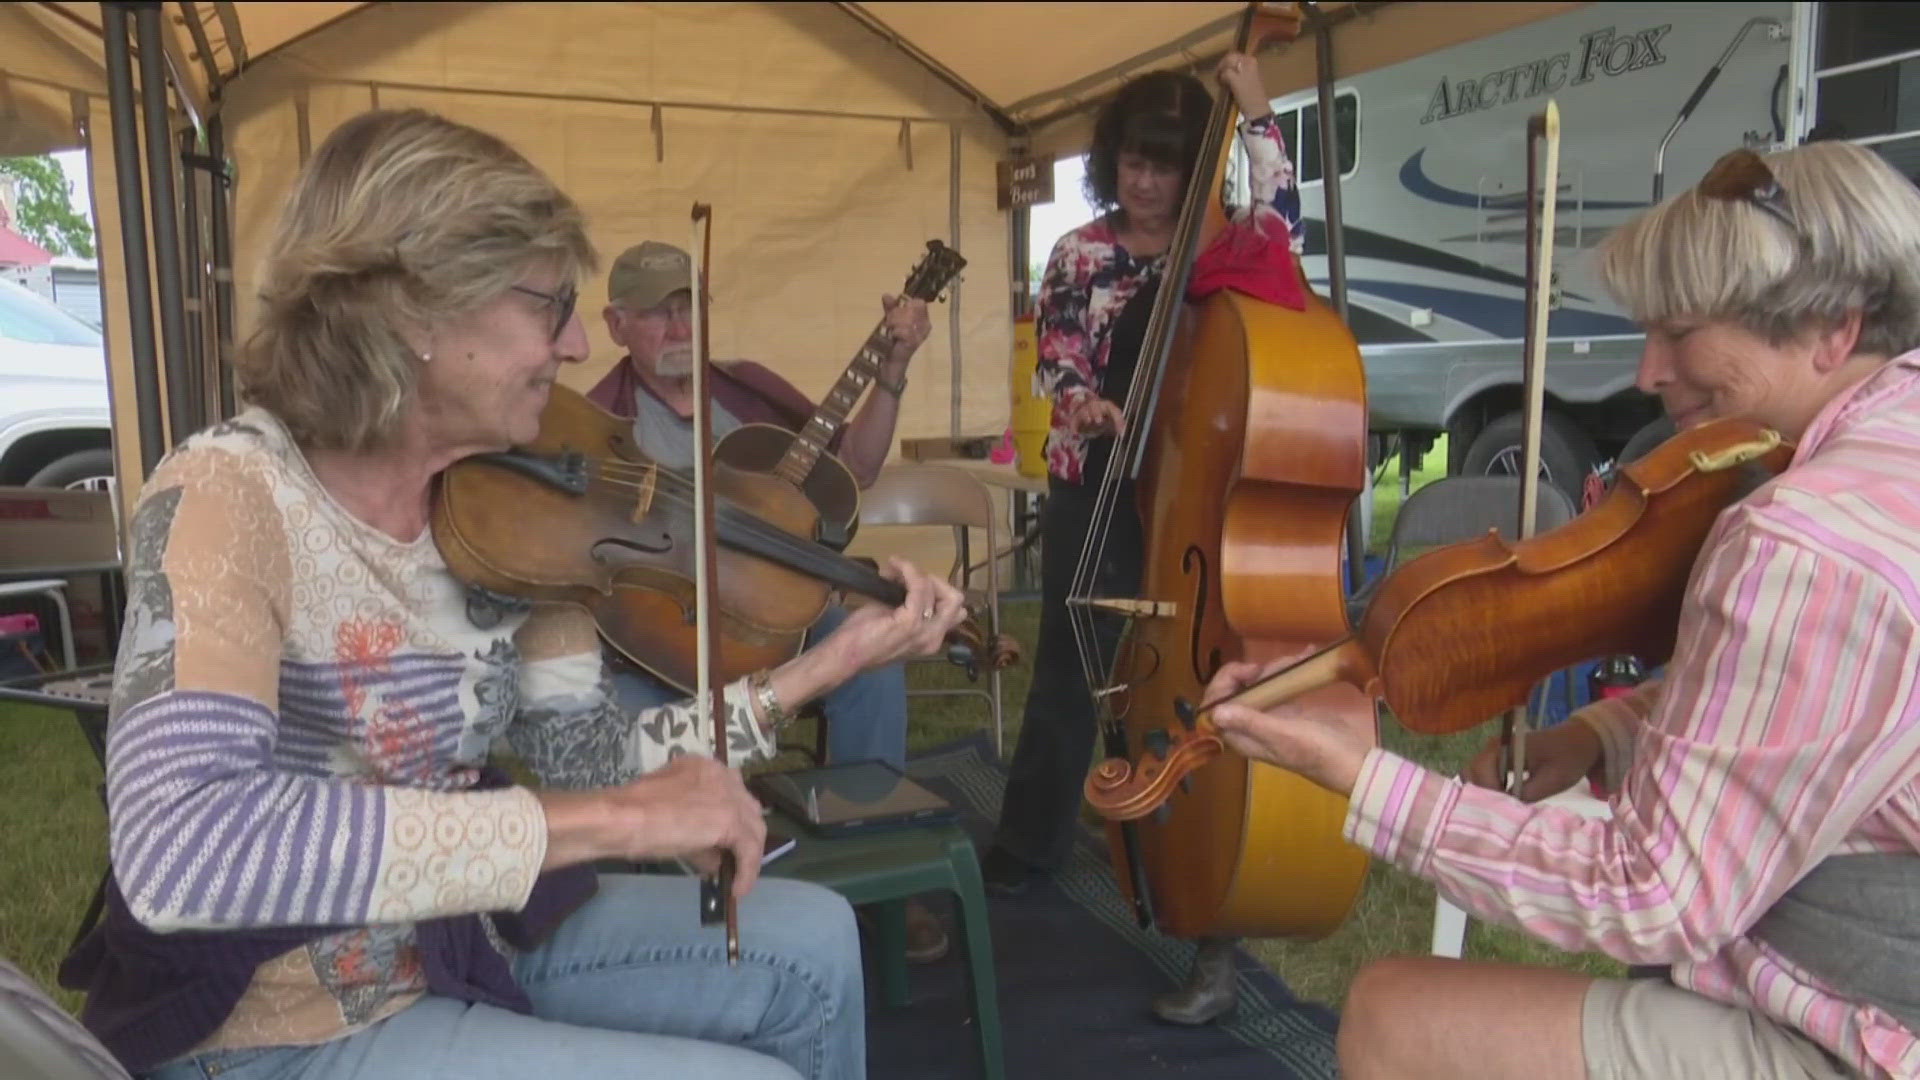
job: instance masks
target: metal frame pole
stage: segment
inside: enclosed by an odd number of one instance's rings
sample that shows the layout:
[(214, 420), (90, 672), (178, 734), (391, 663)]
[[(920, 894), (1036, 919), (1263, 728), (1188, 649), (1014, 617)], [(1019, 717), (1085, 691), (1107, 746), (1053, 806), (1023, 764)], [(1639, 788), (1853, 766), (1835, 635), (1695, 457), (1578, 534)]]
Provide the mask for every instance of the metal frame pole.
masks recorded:
[(208, 379), (210, 327), (203, 244), (203, 225), (201, 213), (202, 182), (190, 166), (196, 147), (197, 132), (189, 127), (180, 133), (178, 156), (182, 185), (181, 220), (183, 309), (186, 317), (186, 339), (192, 398), (197, 413), (203, 419), (207, 409), (210, 383)]
[(185, 347), (181, 249), (174, 172), (173, 140), (168, 121), (168, 83), (161, 32), (160, 4), (156, 2), (133, 3), (137, 44), (140, 51), (141, 103), (145, 121), (147, 163), (154, 235), (154, 268), (158, 292), (162, 355), (165, 364), (171, 441), (181, 440), (198, 427), (200, 410), (192, 392), (192, 367)]
[[(1318, 127), (1328, 268), (1329, 302), (1342, 323), (1348, 322), (1348, 313), (1343, 216), (1335, 86), (1335, 59), (1331, 35), (1334, 27), (1316, 3), (1309, 5), (1309, 25), (1315, 37)], [(1347, 534), (1347, 574), (1349, 590), (1358, 591), (1365, 579), (1365, 556), (1370, 538), (1364, 534), (1371, 516), (1358, 500), (1349, 512)], [(1366, 462), (1365, 479), (1361, 500), (1371, 497), (1372, 462)], [(1366, 440), (1371, 445), (1371, 433)]]
[(234, 346), (233, 248), (230, 221), (231, 193), (234, 179), (227, 163), (223, 119), (216, 113), (208, 122), (208, 148), (213, 167), (209, 169), (213, 291), (216, 310), (216, 358), (222, 419), (230, 418), (237, 412), (233, 370)]
[(154, 338), (149, 257), (147, 248), (144, 199), (138, 163), (139, 156), (126, 11), (120, 3), (102, 2), (102, 26), (108, 84), (116, 186), (119, 200), (132, 357), (143, 476), (150, 476), (165, 451), (166, 441), (160, 409), (160, 386)]

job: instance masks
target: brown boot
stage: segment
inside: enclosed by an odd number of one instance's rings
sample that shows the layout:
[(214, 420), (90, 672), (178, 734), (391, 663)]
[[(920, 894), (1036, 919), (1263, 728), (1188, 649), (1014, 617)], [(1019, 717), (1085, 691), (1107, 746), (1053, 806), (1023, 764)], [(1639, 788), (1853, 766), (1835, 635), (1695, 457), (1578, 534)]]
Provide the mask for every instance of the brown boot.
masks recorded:
[(1185, 984), (1179, 989), (1156, 997), (1153, 1002), (1154, 1014), (1166, 1022), (1191, 1026), (1207, 1024), (1232, 1010), (1237, 1002), (1237, 984), (1235, 972), (1233, 939), (1203, 938), (1200, 943)]
[(922, 902), (916, 899), (909, 899), (905, 906), (906, 932), (906, 959), (913, 963), (931, 963), (946, 956), (950, 947), (950, 939), (939, 918)]

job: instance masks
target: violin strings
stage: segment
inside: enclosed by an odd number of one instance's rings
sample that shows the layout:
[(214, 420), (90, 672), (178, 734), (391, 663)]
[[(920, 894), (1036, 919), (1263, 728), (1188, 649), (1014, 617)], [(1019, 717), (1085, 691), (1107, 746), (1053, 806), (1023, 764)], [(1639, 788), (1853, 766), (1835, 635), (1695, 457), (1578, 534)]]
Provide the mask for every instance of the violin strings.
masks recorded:
[[(767, 523), (729, 501), (717, 507), (717, 512), (727, 517), (730, 524), (777, 547), (800, 562), (832, 563), (865, 576), (874, 573), (862, 565), (838, 553)], [(611, 489), (638, 494), (646, 490), (645, 484), (604, 478), (590, 480), (601, 490)], [(664, 505), (690, 509), (694, 503), (689, 497), (671, 492), (659, 492), (658, 501)], [(878, 575), (873, 574), (878, 580), (898, 585)]]
[[(716, 509), (734, 527), (757, 538), (785, 559), (789, 567), (830, 567), (844, 572), (840, 575), (820, 574), (839, 584), (882, 600), (890, 599), (894, 591), (904, 592), (904, 586), (832, 550), (767, 523), (728, 500), (719, 499)], [(602, 476), (590, 477), (589, 484), (601, 490), (615, 490), (637, 494), (647, 491), (647, 485), (639, 481)], [(669, 506), (691, 510), (694, 501), (690, 496), (671, 490), (662, 491), (656, 486), (658, 501)], [(847, 580), (854, 575), (865, 580), (860, 585)]]
[[(905, 586), (832, 549), (774, 526), (725, 497), (716, 497), (716, 513), (727, 515), (731, 525), (765, 542), (790, 560), (788, 566), (832, 566), (868, 580), (865, 586), (838, 582), (844, 586), (885, 601), (892, 592), (904, 594)], [(640, 495), (651, 485), (660, 504), (690, 510), (695, 504), (691, 481), (676, 471), (659, 465), (598, 458), (589, 458), (589, 484), (604, 490), (616, 490)], [(978, 616), (971, 602), (964, 605), (970, 615)]]
[[(889, 600), (887, 593), (899, 593), (904, 601), (905, 586), (883, 576), (851, 558), (770, 524), (731, 502), (717, 499), (716, 513), (727, 515), (729, 523), (766, 541), (789, 556), (789, 569), (811, 563), (817, 566), (829, 565), (866, 578), (870, 584), (863, 586), (845, 585), (882, 601)], [(603, 477), (591, 479), (589, 483), (603, 490), (610, 488), (638, 493), (645, 490), (645, 485), (630, 481), (611, 480)], [(691, 499), (669, 493), (661, 498), (661, 502), (681, 507), (690, 507)], [(963, 607), (970, 618), (978, 618), (981, 613), (976, 603), (963, 600)]]

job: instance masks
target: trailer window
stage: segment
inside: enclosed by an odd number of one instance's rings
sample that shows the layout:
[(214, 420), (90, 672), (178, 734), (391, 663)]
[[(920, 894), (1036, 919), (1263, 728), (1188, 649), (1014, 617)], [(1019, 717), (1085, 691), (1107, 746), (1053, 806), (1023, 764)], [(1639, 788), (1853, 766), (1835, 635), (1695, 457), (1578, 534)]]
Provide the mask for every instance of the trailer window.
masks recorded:
[(1912, 9), (1901, 3), (1822, 4), (1818, 49), (1820, 69), (1815, 72), (1815, 121), (1808, 139), (1846, 139), (1875, 150), (1911, 180), (1920, 183), (1920, 22), (1906, 13)]
[(1828, 69), (1920, 50), (1920, 19), (1915, 18), (1911, 6), (1904, 2), (1857, 2), (1821, 4), (1821, 28), (1818, 44), (1819, 68)]
[[(1324, 178), (1319, 127), (1319, 104), (1313, 103), (1298, 110), (1298, 140), (1288, 145), (1296, 149), (1300, 183), (1318, 182)], [(1352, 174), (1355, 168), (1357, 133), (1357, 98), (1352, 92), (1335, 95), (1335, 136), (1340, 176), (1344, 178)]]

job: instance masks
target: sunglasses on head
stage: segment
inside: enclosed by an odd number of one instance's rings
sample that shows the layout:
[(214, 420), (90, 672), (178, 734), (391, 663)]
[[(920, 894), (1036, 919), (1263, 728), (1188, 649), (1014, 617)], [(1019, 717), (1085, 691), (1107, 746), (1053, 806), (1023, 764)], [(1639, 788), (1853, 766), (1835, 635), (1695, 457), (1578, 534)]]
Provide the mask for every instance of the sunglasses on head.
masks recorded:
[(1742, 148), (1726, 154), (1715, 163), (1696, 186), (1696, 190), (1704, 197), (1725, 201), (1747, 202), (1779, 220), (1799, 239), (1802, 233), (1787, 201), (1784, 189), (1764, 160), (1754, 151)]
[(577, 302), (577, 289), (571, 285), (564, 286), (556, 293), (548, 293), (523, 286), (515, 285), (510, 287), (515, 291), (541, 299), (555, 309), (552, 330), (552, 340), (557, 341), (563, 333), (574, 312)]

